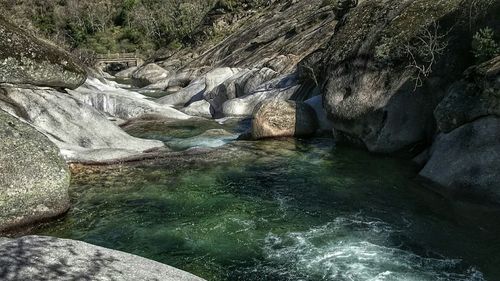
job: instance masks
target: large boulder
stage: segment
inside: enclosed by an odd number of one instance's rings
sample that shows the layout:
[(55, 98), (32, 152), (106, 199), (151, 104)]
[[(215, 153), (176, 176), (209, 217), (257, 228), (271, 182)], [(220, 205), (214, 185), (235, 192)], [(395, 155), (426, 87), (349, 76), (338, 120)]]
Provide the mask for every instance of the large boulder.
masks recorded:
[(268, 68), (262, 68), (260, 69), (247, 69), (243, 70), (229, 78), (211, 91), (205, 92), (204, 95), (205, 100), (209, 101), (212, 106), (212, 110), (215, 116), (219, 117), (222, 116), (222, 105), (227, 101), (236, 98), (238, 98), (251, 93), (264, 83), (277, 77), (278, 73)]
[(3, 241), (0, 245), (0, 279), (7, 281), (15, 281), (30, 280), (34, 281), (51, 280), (56, 281), (79, 280), (105, 281), (116, 280), (130, 281), (143, 280), (194, 281), (202, 281), (204, 280), (191, 274), (164, 264), (130, 254), (93, 245), (78, 241), (40, 236), (26, 236), (21, 238)]
[(314, 110), (308, 105), (306, 103), (282, 100), (278, 99), (272, 99), (262, 102), (257, 106), (253, 115), (251, 131), (251, 135), (253, 139), (259, 139), (277, 137), (282, 137), (305, 136), (315, 133), (317, 129), (317, 122)]
[(437, 126), (441, 132), (436, 139), (429, 153), (430, 158), (419, 175), (436, 183), (439, 191), (463, 198), (500, 203), (500, 175), (499, 171), (500, 159), (500, 56), (492, 60), (466, 71), (464, 79), (456, 83), (437, 107), (434, 113), (437, 121)]
[(24, 84), (68, 88), (75, 88), (82, 84), (86, 78), (86, 73), (67, 53), (52, 45), (42, 41), (28, 34), (24, 31), (10, 24), (0, 17), (0, 83)]
[(95, 109), (68, 94), (56, 91), (50, 88), (41, 88), (37, 87), (23, 88), (5, 84), (0, 86), (0, 108), (29, 123), (42, 132), (54, 143), (59, 147), (65, 159), (69, 162), (97, 162), (113, 160), (139, 154), (149, 150), (164, 147), (163, 143), (159, 141), (134, 138), (127, 134), (117, 126), (108, 120), (106, 116)]
[(439, 135), (432, 146), (430, 159), (420, 173), (421, 176), (437, 184), (436, 188), (441, 192), (453, 197), (464, 198), (481, 202), (492, 202), (500, 204), (500, 175), (499, 171), (500, 163), (500, 117), (488, 116), (464, 125), (448, 133), (443, 133)]
[(470, 64), (473, 59), (469, 48), (472, 35), (475, 31), (470, 29), (469, 23), (484, 18), (495, 19), (498, 12), (499, 1), (480, 0), (476, 4), (479, 10), (476, 18), (470, 18), (468, 1), (460, 0), (375, 0), (373, 1), (362, 1), (346, 15), (343, 22), (331, 39), (329, 46), (325, 49), (321, 68), (314, 75), (323, 86), (324, 104), (338, 135), (362, 144), (372, 152), (391, 153), (410, 147), (418, 143), (430, 141), (435, 133), (435, 123), (432, 112), (440, 100), (445, 96), (447, 87), (455, 81)]
[(258, 104), (263, 101), (269, 99), (274, 99), (287, 100), (291, 98), (300, 86), (298, 82), (296, 74), (287, 74), (289, 75), (284, 75), (271, 80), (261, 85), (255, 90), (244, 96), (226, 101), (222, 106), (222, 112), (224, 116), (251, 116)]
[(124, 79), (128, 79), (132, 78), (132, 76), (136, 70), (139, 68), (134, 66), (123, 70), (119, 72), (114, 75), (115, 77)]
[(60, 155), (57, 147), (45, 136), (29, 125), (0, 110), (0, 232), (10, 228), (21, 226), (39, 221), (62, 214), (69, 208), (69, 196), (68, 191), (70, 175), (66, 164)]
[(180, 110), (183, 112), (188, 115), (193, 116), (205, 117), (210, 118), (212, 117), (211, 107), (210, 103), (205, 100), (201, 100), (192, 103), (188, 106)]
[(149, 63), (136, 69), (132, 74), (132, 78), (136, 79), (152, 84), (166, 78), (169, 74), (169, 72), (161, 67), (154, 63)]

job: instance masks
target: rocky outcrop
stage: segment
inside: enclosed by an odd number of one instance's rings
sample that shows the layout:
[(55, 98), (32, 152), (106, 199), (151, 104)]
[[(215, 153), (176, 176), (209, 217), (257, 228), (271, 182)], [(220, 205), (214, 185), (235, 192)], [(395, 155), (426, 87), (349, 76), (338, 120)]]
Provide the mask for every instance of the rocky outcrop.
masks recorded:
[[(432, 113), (437, 104), (445, 96), (447, 87), (459, 77), (471, 61), (469, 24), (461, 25), (462, 22), (470, 22), (467, 1), (457, 0), (432, 1), (426, 0), (391, 0), (387, 1), (376, 0), (361, 2), (349, 12), (333, 36), (327, 49), (323, 51), (324, 57), (321, 69), (314, 75), (320, 83), (324, 96), (324, 104), (338, 134), (361, 143), (373, 152), (390, 153), (398, 151), (420, 142), (428, 142), (435, 133), (435, 123)], [(484, 11), (477, 18), (486, 17), (493, 18), (498, 8), (498, 2), (486, 0), (476, 4)], [(428, 42), (435, 44), (429, 56)], [(433, 72), (428, 72), (430, 66)]]
[(437, 191), (461, 198), (475, 199), (481, 202), (489, 202), (500, 203), (500, 174), (498, 170), (500, 163), (500, 56), (490, 61), (466, 71), (465, 78), (451, 87), (448, 95), (440, 102), (435, 111), (435, 115), (440, 133), (435, 140), (429, 153), (430, 158), (419, 175), (437, 184)]
[(0, 278), (6, 281), (37, 280), (52, 280), (56, 281), (71, 280), (91, 280), (96, 281), (121, 280), (125, 281), (148, 280), (193, 281), (203, 281), (203, 279), (178, 269), (150, 260), (130, 254), (92, 245), (79, 241), (39, 236), (26, 236), (21, 238), (4, 241), (0, 245)]
[(169, 72), (155, 63), (149, 63), (135, 70), (132, 74), (132, 78), (146, 82), (150, 84), (152, 84), (166, 78), (169, 74)]
[(197, 101), (202, 100), (205, 92), (209, 92), (229, 78), (242, 70), (242, 69), (226, 67), (222, 68), (216, 68), (199, 77), (190, 83), (188, 86), (174, 94), (168, 95), (157, 100), (157, 102), (161, 104), (174, 105), (185, 105)]
[(3, 84), (0, 88), (0, 108), (29, 123), (49, 137), (49, 139), (59, 147), (65, 159), (70, 162), (82, 162), (89, 161), (98, 162), (138, 154), (153, 149), (163, 147), (163, 143), (159, 141), (138, 139), (130, 136), (108, 120), (105, 115), (68, 94), (56, 91), (50, 88), (31, 87), (27, 88), (20, 88), (16, 86)]
[(223, 116), (223, 111), (222, 107), (225, 102), (232, 99), (241, 97), (254, 91), (264, 83), (277, 77), (278, 73), (268, 68), (264, 68), (260, 69), (246, 69), (239, 72), (226, 80), (212, 90), (204, 93), (204, 99), (208, 101), (211, 104), (214, 117), (219, 117)]
[(62, 214), (69, 208), (69, 196), (68, 192), (69, 182), (69, 172), (66, 164), (60, 155), (57, 147), (42, 134), (29, 125), (0, 110), (0, 231), (33, 223)]
[(28, 34), (22, 30), (6, 22), (4, 19), (0, 18), (0, 83), (24, 84), (68, 88), (75, 88), (82, 84), (86, 78), (86, 73), (68, 54), (56, 47), (48, 43), (42, 41)]
[(222, 110), (223, 116), (251, 116), (256, 106), (261, 102), (268, 99), (274, 99), (287, 100), (292, 97), (299, 87), (296, 75), (294, 74), (290, 74), (288, 75), (280, 76), (261, 85), (255, 90), (242, 97), (229, 100), (222, 105)]
[(305, 103), (275, 99), (271, 99), (263, 102), (257, 106), (253, 115), (251, 131), (251, 135), (253, 139), (260, 139), (276, 137), (283, 137), (306, 136), (315, 133), (317, 128), (317, 122), (314, 111), (310, 106)]
[[(268, 4), (268, 8), (251, 8), (235, 14), (227, 11), (218, 11), (222, 18), (209, 26), (210, 31), (204, 31), (206, 38), (201, 39), (191, 48), (163, 58), (158, 58), (159, 63), (178, 61), (182, 62), (180, 68), (194, 68), (204, 66), (220, 67), (229, 66), (250, 69), (268, 67), (279, 73), (283, 74), (292, 72), (298, 62), (305, 56), (327, 42), (334, 31), (337, 21), (334, 9), (327, 1), (319, 0), (311, 0), (307, 1), (261, 1)], [(215, 40), (218, 34), (229, 34), (221, 40)], [(235, 6), (248, 1), (234, 1)], [(212, 15), (208, 13), (207, 17), (211, 19)]]
[(144, 114), (155, 114), (174, 119), (187, 119), (191, 117), (169, 106), (161, 105), (153, 101), (148, 99), (143, 95), (136, 92), (121, 88), (116, 83), (109, 81), (102, 81), (96, 78), (89, 77), (83, 85), (74, 90), (67, 90), (69, 94), (82, 102), (91, 106), (99, 111), (104, 113), (110, 116), (122, 119), (128, 119), (137, 117)]

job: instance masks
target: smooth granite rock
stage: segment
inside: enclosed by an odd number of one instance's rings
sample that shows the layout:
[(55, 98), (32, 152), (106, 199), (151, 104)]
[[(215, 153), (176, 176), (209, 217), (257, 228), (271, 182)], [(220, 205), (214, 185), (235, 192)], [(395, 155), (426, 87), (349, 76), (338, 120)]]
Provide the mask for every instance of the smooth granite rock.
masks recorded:
[(158, 262), (130, 254), (93, 245), (78, 241), (40, 236), (26, 236), (16, 239), (10, 240), (0, 244), (0, 280), (9, 281), (73, 281), (78, 280), (101, 281), (205, 281), (189, 273)]

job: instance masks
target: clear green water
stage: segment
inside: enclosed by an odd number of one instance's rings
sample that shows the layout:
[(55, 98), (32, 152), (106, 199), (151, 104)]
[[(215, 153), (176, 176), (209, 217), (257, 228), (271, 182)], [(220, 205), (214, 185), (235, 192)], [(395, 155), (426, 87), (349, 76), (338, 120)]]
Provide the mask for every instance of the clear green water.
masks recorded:
[[(212, 281), (255, 280), (420, 280), (500, 280), (500, 232), (496, 228), (495, 211), (477, 210), (455, 205), (434, 195), (415, 183), (416, 169), (408, 162), (370, 155), (359, 150), (335, 147), (331, 139), (308, 140), (273, 140), (237, 145), (244, 154), (229, 161), (186, 167), (154, 165), (128, 167), (74, 177), (72, 185), (73, 208), (65, 218), (40, 228), (38, 233), (80, 240), (150, 258), (188, 271)], [(135, 127), (135, 135), (141, 135), (150, 132), (154, 137), (171, 141), (196, 138), (196, 134), (189, 134), (193, 129), (186, 125), (181, 128), (142, 132)]]

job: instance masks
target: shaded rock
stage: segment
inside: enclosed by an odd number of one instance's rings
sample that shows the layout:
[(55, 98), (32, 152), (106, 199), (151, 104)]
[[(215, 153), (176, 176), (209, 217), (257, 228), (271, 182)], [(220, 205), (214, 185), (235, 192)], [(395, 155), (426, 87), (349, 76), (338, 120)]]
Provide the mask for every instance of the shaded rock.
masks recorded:
[(192, 103), (187, 107), (181, 109), (181, 111), (191, 116), (196, 116), (212, 118), (211, 110), (211, 106), (210, 103), (205, 100), (201, 100)]
[(333, 124), (328, 118), (327, 113), (324, 108), (323, 105), (323, 99), (321, 95), (319, 95), (306, 100), (305, 103), (307, 104), (315, 111), (316, 117), (318, 121), (319, 130), (324, 131), (329, 131), (331, 132), (333, 128)]
[(27, 236), (11, 240), (0, 245), (0, 272), (2, 272), (2, 280), (9, 281), (36, 280), (52, 280), (56, 281), (77, 280), (91, 280), (95, 281), (106, 280), (122, 280), (126, 281), (147, 280), (192, 281), (202, 281), (204, 280), (191, 274), (163, 264), (134, 255), (97, 246), (78, 241), (42, 236)]
[(144, 114), (156, 114), (175, 119), (187, 119), (190, 117), (179, 111), (168, 106), (161, 105), (153, 101), (148, 99), (143, 95), (135, 92), (120, 88), (117, 84), (111, 81), (107, 81), (107, 84), (95, 78), (89, 77), (85, 83), (80, 87), (74, 90), (68, 90), (68, 93), (80, 101), (93, 107), (99, 111), (111, 116), (123, 119), (127, 119), (137, 117)]
[(438, 127), (441, 131), (447, 133), (469, 122), (471, 122), (481, 117), (492, 115), (500, 116), (500, 55), (492, 60), (470, 69), (465, 74), (466, 78), (454, 84), (448, 94), (439, 104), (434, 112)]
[(256, 106), (261, 102), (267, 99), (277, 99), (286, 100), (290, 99), (299, 87), (295, 74), (291, 74), (289, 75), (281, 76), (265, 83), (251, 93), (239, 98), (229, 100), (222, 105), (222, 112), (224, 116), (251, 116)]
[(491, 116), (481, 118), (471, 123), (468, 123), (448, 133), (443, 133), (438, 136), (433, 145), (430, 152), (431, 156), (428, 162), (420, 173), (421, 176), (439, 185), (437, 188), (440, 192), (456, 197), (464, 198), (470, 200), (478, 200), (481, 202), (489, 202), (500, 203), (500, 175), (499, 171), (500, 163), (500, 118)]
[[(319, 71), (315, 73), (323, 88), (325, 107), (337, 131), (361, 143), (373, 152), (392, 153), (422, 142), (428, 142), (435, 133), (435, 121), (432, 113), (439, 102), (445, 95), (448, 86), (459, 78), (472, 59), (469, 51), (471, 31), (468, 24), (461, 24), (469, 20), (468, 10), (463, 1), (457, 0), (434, 1), (424, 0), (389, 0), (387, 1), (361, 1), (357, 7), (350, 10), (343, 23), (332, 37), (328, 46), (324, 51), (324, 58)], [(447, 46), (442, 56), (437, 57), (432, 66), (432, 73), (423, 78), (423, 84), (420, 88), (415, 80), (419, 76), (405, 46), (414, 46), (413, 55), (418, 56), (417, 60), (423, 60), (424, 54), (418, 54), (420, 40), (427, 31), (441, 35), (439, 43)], [(480, 1), (479, 6), (485, 11), (484, 17), (494, 18), (498, 10), (498, 1)]]
[(65, 52), (56, 47), (38, 39), (0, 18), (0, 83), (27, 84), (56, 87), (71, 88), (75, 88), (82, 84), (86, 78), (86, 72)]
[(144, 81), (151, 84), (155, 83), (165, 78), (169, 75), (169, 72), (161, 67), (154, 63), (150, 63), (143, 66), (142, 66), (132, 73), (132, 78)]
[(33, 223), (62, 214), (69, 208), (69, 196), (68, 191), (70, 175), (66, 164), (60, 155), (57, 147), (45, 136), (26, 123), (20, 121), (2, 110), (0, 111), (0, 232), (7, 229)]
[[(97, 149), (102, 152), (97, 160), (102, 161), (114, 159), (117, 150), (122, 154), (138, 154), (151, 149), (163, 147), (163, 143), (159, 141), (139, 139), (130, 136), (108, 120), (104, 115), (88, 105), (69, 95), (49, 88), (20, 88), (4, 84), (0, 89), (0, 108), (12, 114), (29, 123), (42, 132), (54, 143), (59, 147), (65, 159), (69, 162), (75, 162), (95, 160), (96, 155), (90, 152)], [(91, 160), (86, 158), (87, 153), (91, 153)]]
[(315, 133), (317, 129), (317, 123), (314, 110), (310, 106), (305, 103), (275, 99), (271, 99), (261, 103), (257, 106), (253, 115), (251, 134), (253, 139), (259, 139), (277, 137), (282, 137), (305, 136)]
[(115, 74), (114, 76), (118, 78), (132, 78), (133, 73), (139, 68), (137, 67), (130, 67)]

